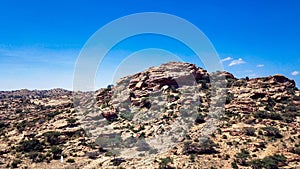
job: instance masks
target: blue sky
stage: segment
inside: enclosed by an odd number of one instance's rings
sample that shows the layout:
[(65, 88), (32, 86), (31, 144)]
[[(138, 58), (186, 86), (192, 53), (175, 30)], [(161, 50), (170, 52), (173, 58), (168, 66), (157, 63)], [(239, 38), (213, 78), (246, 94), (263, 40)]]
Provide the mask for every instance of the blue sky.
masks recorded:
[[(73, 76), (76, 60), (82, 47), (91, 35), (100, 28), (111, 21), (120, 17), (139, 12), (161, 12), (176, 15), (189, 21), (203, 31), (213, 44), (223, 62), (224, 69), (232, 73), (237, 77), (255, 77), (272, 75), (278, 73), (294, 79), (299, 87), (300, 81), (300, 1), (294, 0), (262, 0), (245, 1), (233, 0), (216, 0), (206, 1), (192, 0), (188, 1), (178, 0), (165, 0), (161, 1), (139, 0), (82, 1), (76, 0), (71, 1), (55, 0), (47, 1), (29, 0), (25, 1), (11, 0), (2, 0), (0, 7), (0, 90), (10, 90), (23, 88), (34, 89), (40, 89), (61, 88), (72, 89)], [(193, 54), (187, 47), (173, 39), (154, 35), (146, 35), (133, 37), (121, 42), (107, 55), (101, 67), (104, 71), (99, 70), (96, 80), (96, 87), (101, 87), (113, 82), (114, 78), (106, 72), (117, 73), (116, 67), (123, 58), (137, 51), (149, 48), (159, 48), (179, 56), (185, 61), (194, 62), (200, 66), (204, 66), (195, 60)], [(138, 53), (144, 57), (151, 57), (152, 51)], [(155, 56), (159, 57), (166, 57), (160, 61), (168, 60), (168, 53), (162, 52), (166, 56)], [(158, 65), (159, 61), (151, 64)]]

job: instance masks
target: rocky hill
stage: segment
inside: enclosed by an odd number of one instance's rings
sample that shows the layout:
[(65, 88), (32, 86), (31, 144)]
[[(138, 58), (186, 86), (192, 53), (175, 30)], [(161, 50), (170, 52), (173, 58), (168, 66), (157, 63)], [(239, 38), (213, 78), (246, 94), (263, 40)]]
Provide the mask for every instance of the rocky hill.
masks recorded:
[(121, 79), (115, 85), (92, 92), (83, 92), (75, 93), (61, 89), (38, 91), (21, 90), (0, 92), (0, 168), (127, 168), (196, 168), (289, 168), (296, 168), (300, 166), (300, 92), (295, 86), (295, 82), (281, 75), (250, 79), (248, 78), (238, 79), (228, 72), (220, 72), (210, 73), (190, 63), (170, 62)]

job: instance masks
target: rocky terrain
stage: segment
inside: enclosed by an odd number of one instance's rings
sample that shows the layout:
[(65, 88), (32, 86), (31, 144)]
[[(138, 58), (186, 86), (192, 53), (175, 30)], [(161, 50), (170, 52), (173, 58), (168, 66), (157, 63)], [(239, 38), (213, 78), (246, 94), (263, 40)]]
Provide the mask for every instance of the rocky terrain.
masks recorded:
[(300, 92), (296, 87), (294, 81), (281, 75), (250, 79), (246, 78), (238, 79), (228, 72), (219, 72), (211, 73), (190, 63), (170, 62), (121, 79), (115, 85), (92, 92), (73, 92), (61, 89), (38, 91), (21, 90), (0, 92), (0, 168), (124, 168), (167, 168), (171, 169), (180, 168), (194, 169), (207, 168), (265, 168), (269, 169), (278, 168), (300, 168)]

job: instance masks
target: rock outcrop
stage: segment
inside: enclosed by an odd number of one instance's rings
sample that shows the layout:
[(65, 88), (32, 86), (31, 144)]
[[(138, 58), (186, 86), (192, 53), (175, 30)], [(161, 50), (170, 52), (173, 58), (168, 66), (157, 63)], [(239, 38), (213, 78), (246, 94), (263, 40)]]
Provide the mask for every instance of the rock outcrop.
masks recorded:
[[(219, 72), (211, 73), (190, 63), (170, 62), (157, 67), (152, 67), (142, 72), (122, 78), (113, 86), (87, 93), (82, 92), (76, 93), (61, 89), (39, 91), (21, 90), (0, 92), (0, 168), (214, 168), (296, 168), (300, 166), (300, 93), (293, 80), (281, 75), (250, 79), (246, 78), (239, 79), (227, 72)], [(79, 96), (73, 99), (73, 94)]]

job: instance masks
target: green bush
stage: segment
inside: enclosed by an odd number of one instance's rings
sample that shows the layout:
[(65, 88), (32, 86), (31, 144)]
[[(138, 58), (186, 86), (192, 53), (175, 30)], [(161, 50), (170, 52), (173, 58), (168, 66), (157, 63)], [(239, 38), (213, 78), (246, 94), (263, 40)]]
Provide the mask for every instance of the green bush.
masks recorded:
[(65, 162), (70, 163), (74, 163), (76, 161), (74, 159), (70, 158)]
[(198, 124), (205, 123), (204, 117), (205, 119), (204, 115), (200, 114), (198, 114), (196, 118), (195, 123)]
[(37, 159), (36, 157), (35, 162), (43, 162), (46, 158), (46, 156), (44, 154), (40, 153), (39, 155), (38, 153)]
[(233, 85), (234, 86), (239, 87), (248, 85), (247, 84), (247, 82), (243, 80), (238, 80), (234, 82)]
[(248, 163), (253, 169), (259, 169), (263, 168), (268, 169), (278, 169), (280, 164), (284, 165), (286, 161), (286, 157), (284, 155), (280, 155), (276, 154), (277, 155), (269, 156), (268, 156), (262, 159), (257, 159), (253, 160)]
[(168, 157), (164, 158), (160, 158), (159, 167), (159, 169), (167, 169), (169, 163), (173, 163), (173, 159), (169, 158), (171, 157)]
[(43, 150), (43, 146), (41, 142), (40, 144), (40, 141), (34, 138), (35, 139), (29, 140), (24, 140), (19, 143), (20, 146), (17, 149), (17, 151), (31, 152), (36, 151), (41, 151)]
[(298, 147), (299, 148), (294, 148), (292, 151), (292, 153), (300, 155), (300, 148)]
[(255, 136), (255, 128), (253, 127), (246, 127), (244, 128), (243, 129), (243, 133), (248, 136)]
[(59, 137), (61, 134), (60, 132), (54, 131), (50, 131), (43, 134), (44, 138), (45, 136), (45, 141), (49, 143), (51, 145), (56, 145), (60, 144), (61, 141)]
[(62, 149), (60, 147), (56, 146), (52, 146), (50, 152), (51, 150), (52, 156), (53, 154), (53, 159), (59, 159), (61, 155), (62, 151)]
[(151, 148), (149, 151), (149, 154), (157, 154), (158, 152), (158, 150), (156, 149)]
[(271, 126), (267, 126), (269, 127), (264, 127), (261, 129), (265, 131), (264, 135), (269, 137), (282, 138), (282, 136), (279, 129), (276, 128)]
[(237, 162), (232, 162), (231, 165), (233, 169), (238, 169), (238, 167), (236, 163)]
[(118, 166), (123, 162), (125, 162), (125, 160), (121, 158), (115, 158), (110, 161), (112, 162), (114, 166)]
[(135, 114), (129, 111), (127, 111), (122, 113), (121, 113), (120, 117), (127, 120), (131, 121), (133, 119), (134, 115)]
[(264, 111), (258, 111), (260, 112), (255, 112), (254, 115), (255, 118), (259, 118), (264, 119), (268, 118), (268, 113)]
[(8, 126), (4, 123), (2, 122), (0, 122), (0, 123), (0, 128), (1, 130), (6, 127)]
[(238, 158), (242, 158), (246, 159), (246, 158), (250, 157), (250, 155), (249, 151), (245, 150), (246, 149), (241, 149), (241, 152), (236, 154), (235, 157)]
[(189, 141), (184, 143), (184, 145), (183, 150), (184, 154), (212, 154), (217, 153), (217, 152), (214, 147), (218, 146), (212, 141), (208, 139), (201, 143), (193, 143), (189, 142)]
[(195, 154), (190, 154), (190, 160), (191, 162), (195, 162)]
[(284, 113), (283, 114), (283, 120), (288, 123), (290, 123), (294, 121), (295, 121), (296, 117), (299, 116), (300, 116), (300, 113), (299, 112), (287, 111)]
[(249, 151), (248, 151), (244, 149), (242, 149), (241, 152), (236, 154), (235, 156), (237, 159), (237, 163), (243, 166), (247, 166), (247, 160), (250, 156), (250, 155)]
[(234, 117), (239, 115), (235, 113), (227, 110), (225, 110), (225, 113), (224, 113), (226, 117), (230, 117), (228, 118)]
[(76, 125), (77, 119), (72, 117), (66, 120), (68, 123), (69, 128), (70, 127), (74, 127), (78, 125)]
[(29, 158), (30, 160), (31, 158), (32, 162), (36, 162), (36, 160), (39, 154), (38, 152), (30, 152), (29, 154)]
[(21, 160), (17, 159), (15, 160), (11, 163), (11, 167), (14, 168), (18, 168), (18, 165), (21, 164)]
[(229, 104), (233, 99), (234, 101), (234, 94), (228, 92), (226, 97), (225, 104)]
[(60, 112), (50, 112), (46, 114), (47, 121), (48, 120), (49, 120), (53, 119), (56, 115), (60, 114)]
[(280, 120), (282, 120), (283, 119), (281, 115), (281, 114), (274, 112), (269, 113), (266, 111), (260, 111), (255, 113), (254, 112), (254, 117), (256, 118), (265, 119)]
[(24, 131), (28, 123), (28, 122), (24, 120), (25, 121), (23, 121), (19, 123), (15, 123), (14, 126), (15, 127), (16, 127), (19, 132), (20, 132)]

